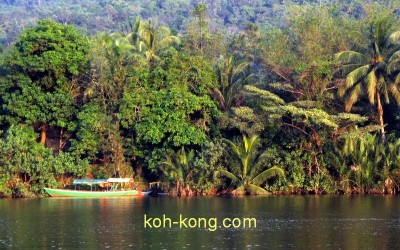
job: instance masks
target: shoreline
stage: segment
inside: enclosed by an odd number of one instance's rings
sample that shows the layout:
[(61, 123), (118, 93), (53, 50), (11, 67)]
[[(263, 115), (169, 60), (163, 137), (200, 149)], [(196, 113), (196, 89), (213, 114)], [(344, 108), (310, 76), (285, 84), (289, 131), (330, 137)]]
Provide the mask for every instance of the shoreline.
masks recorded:
[[(334, 196), (397, 196), (397, 193), (385, 193), (381, 192), (379, 193), (375, 192), (369, 193), (358, 193), (352, 192), (354, 193), (279, 193), (257, 194), (247, 194), (237, 195), (229, 194), (207, 195), (203, 195), (181, 196), (167, 194), (165, 195), (146, 195), (153, 198), (161, 197), (182, 198), (194, 198), (201, 197), (220, 198), (227, 197), (231, 198), (254, 197), (269, 197), (274, 196), (278, 197), (279, 196), (283, 197), (292, 196)], [(103, 199), (112, 198), (116, 197), (53, 197), (46, 195), (40, 195), (20, 197), (12, 197), (0, 194), (0, 200), (5, 199), (26, 199), (49, 198), (92, 198), (96, 199), (100, 198)], [(132, 198), (132, 196), (127, 197), (121, 196), (120, 198)]]

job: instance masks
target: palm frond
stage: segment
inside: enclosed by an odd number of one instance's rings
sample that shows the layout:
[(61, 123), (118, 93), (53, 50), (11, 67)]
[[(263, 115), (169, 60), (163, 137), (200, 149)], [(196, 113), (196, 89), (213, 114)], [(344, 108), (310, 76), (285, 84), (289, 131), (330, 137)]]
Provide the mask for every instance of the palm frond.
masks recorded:
[(141, 52), (145, 50), (145, 48), (147, 48), (148, 47), (144, 41), (140, 41), (138, 44), (139, 51)]
[[(259, 141), (259, 136), (257, 135), (253, 135), (249, 138), (246, 138), (247, 144), (249, 145), (245, 146), (246, 152), (249, 152), (255, 150), (259, 145), (260, 139)], [(244, 140), (244, 137), (243, 138)]]
[(238, 181), (238, 177), (236, 176), (232, 173), (226, 170), (219, 170), (214, 172), (214, 178), (225, 177), (226, 177), (230, 179), (234, 182), (237, 182)]
[[(400, 91), (396, 83), (392, 83), (390, 84), (389, 84), (388, 88), (390, 92), (395, 99), (398, 104), (400, 104)], [(396, 77), (399, 78), (400, 78), (400, 74)]]
[(195, 152), (192, 148), (187, 154), (187, 161), (188, 163), (193, 161), (195, 157)]
[(166, 166), (172, 168), (176, 167), (175, 166), (175, 165), (172, 160), (172, 159), (168, 154), (165, 158), (165, 160), (161, 162), (161, 166), (165, 165)]
[(400, 72), (400, 57), (398, 58), (393, 60), (389, 62), (387, 67), (387, 71), (389, 75), (394, 75)]
[(161, 163), (160, 169), (165, 175), (166, 176), (170, 178), (182, 180), (183, 176), (181, 167), (177, 163), (173, 162), (173, 160), (169, 155), (167, 156), (166, 156), (164, 161), (162, 162)]
[(284, 177), (285, 175), (285, 173), (283, 169), (279, 167), (275, 166), (273, 167), (268, 169), (262, 172), (252, 179), (252, 182), (255, 184), (260, 184), (267, 180), (268, 179), (275, 177)]
[(383, 83), (382, 87), (376, 91), (378, 91), (381, 92), (377, 94), (383, 94), (384, 96), (384, 100), (386, 104), (390, 103), (389, 92), (390, 91), (388, 86), (389, 85), (385, 83), (385, 80), (382, 75), (379, 80), (380, 83)]
[(224, 110), (226, 109), (225, 101), (226, 103), (226, 101), (223, 95), (219, 89), (217, 88), (213, 88), (212, 90), (214, 94), (214, 98), (217, 99), (218, 102), (221, 108)]
[(180, 42), (180, 38), (177, 36), (170, 36), (166, 37), (159, 41), (158, 48), (159, 49), (161, 49), (169, 46), (173, 44), (179, 44)]
[(168, 27), (164, 26), (161, 26), (156, 29), (156, 34), (157, 32), (158, 37), (163, 38), (171, 35), (171, 31)]
[(365, 66), (365, 64), (360, 64), (356, 63), (358, 64), (350, 64), (342, 65), (340, 68), (340, 74), (342, 75), (346, 75), (351, 72), (358, 68), (363, 67), (361, 66)]
[(393, 32), (389, 37), (389, 42), (392, 44), (396, 45), (400, 44), (400, 31), (395, 31), (397, 32)]
[(346, 79), (346, 80), (345, 84), (341, 85), (339, 88), (338, 93), (339, 97), (343, 97), (347, 90), (352, 88), (355, 84), (357, 84), (363, 80), (368, 74), (370, 69), (370, 67), (369, 65), (365, 65), (363, 66), (358, 68), (349, 73)]
[(348, 112), (350, 111), (352, 107), (358, 100), (362, 92), (362, 90), (361, 85), (356, 85), (350, 92), (347, 98), (346, 97), (345, 106), (345, 111)]
[(242, 185), (240, 185), (240, 186), (236, 188), (233, 192), (233, 194), (244, 194), (246, 190), (244, 186)]
[(369, 65), (365, 65), (355, 70), (350, 73), (349, 74), (346, 79), (346, 87), (349, 88), (363, 80), (366, 77), (370, 70), (370, 66)]
[(258, 194), (266, 194), (269, 192), (263, 188), (260, 187), (260, 186), (253, 184), (249, 184), (247, 187), (248, 191)]
[(135, 49), (135, 48), (130, 42), (128, 38), (124, 37), (121, 37), (115, 40), (115, 46), (119, 48), (120, 51), (126, 51)]
[(388, 61), (389, 63), (395, 60), (396, 60), (400, 59), (400, 50), (395, 52), (394, 52), (390, 57)]
[(231, 150), (236, 154), (234, 155), (240, 156), (242, 154), (240, 148), (241, 147), (239, 147), (233, 142), (227, 139), (223, 139), (224, 142), (228, 143), (228, 146), (229, 144)]
[(249, 140), (250, 144), (250, 146), (249, 150), (252, 151), (256, 149), (259, 146), (260, 142), (260, 137), (257, 135), (252, 135)]
[(234, 67), (232, 72), (232, 76), (234, 76), (242, 74), (246, 74), (246, 71), (249, 65), (250, 64), (246, 62), (242, 62), (244, 63), (241, 63), (235, 67)]
[(353, 51), (343, 51), (336, 54), (335, 55), (335, 59), (341, 64), (366, 64), (369, 62), (369, 58), (364, 55), (361, 53)]

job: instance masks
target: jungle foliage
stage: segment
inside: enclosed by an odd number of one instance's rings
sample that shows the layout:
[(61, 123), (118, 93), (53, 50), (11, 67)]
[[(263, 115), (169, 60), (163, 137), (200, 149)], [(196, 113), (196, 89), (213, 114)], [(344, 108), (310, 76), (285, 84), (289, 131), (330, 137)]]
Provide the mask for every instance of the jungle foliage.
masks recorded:
[[(0, 31), (3, 44), (0, 57), (0, 194), (17, 197), (31, 196), (43, 193), (43, 187), (62, 187), (75, 178), (133, 177), (143, 188), (151, 182), (162, 182), (167, 190), (176, 195), (295, 193), (396, 193), (400, 188), (400, 129), (398, 125), (400, 92), (400, 12), (396, 2), (380, 1), (294, 1), (283, 4), (278, 1), (204, 1), (200, 3), (174, 0), (161, 1), (64, 1), (3, 1), (0, 6), (4, 18), (27, 8), (32, 10), (23, 21), (11, 23), (4, 19)], [(100, 24), (98, 17), (100, 13), (109, 22)], [(59, 11), (66, 5), (67, 11)]]

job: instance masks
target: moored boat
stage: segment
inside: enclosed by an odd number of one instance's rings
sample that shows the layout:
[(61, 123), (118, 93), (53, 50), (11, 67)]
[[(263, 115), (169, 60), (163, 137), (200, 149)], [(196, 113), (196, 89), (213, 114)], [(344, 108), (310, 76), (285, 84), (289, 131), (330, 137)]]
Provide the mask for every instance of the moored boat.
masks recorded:
[[(44, 188), (47, 194), (48, 194), (52, 197), (94, 197), (92, 198), (101, 197), (109, 197), (132, 196), (148, 195), (151, 191), (143, 192), (140, 190), (126, 190), (122, 189), (129, 183), (131, 183), (134, 181), (130, 178), (110, 178), (108, 179), (78, 179), (74, 180), (73, 184), (75, 189), (62, 189)], [(82, 186), (90, 186), (90, 190), (81, 190), (77, 189), (77, 188)]]

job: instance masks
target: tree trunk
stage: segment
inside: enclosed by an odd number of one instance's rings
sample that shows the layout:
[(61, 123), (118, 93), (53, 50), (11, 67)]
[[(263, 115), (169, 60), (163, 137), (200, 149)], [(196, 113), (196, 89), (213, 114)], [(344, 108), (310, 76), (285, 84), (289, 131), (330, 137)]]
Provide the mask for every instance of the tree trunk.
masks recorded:
[(381, 103), (380, 94), (378, 90), (377, 93), (377, 106), (379, 121), (382, 142), (386, 141), (385, 140), (385, 132), (384, 128), (383, 113), (383, 108)]
[(47, 132), (47, 126), (45, 125), (44, 124), (41, 128), (41, 139), (40, 141), (44, 146), (46, 142)]
[(60, 134), (59, 137), (60, 135), (59, 142), (58, 154), (60, 154), (63, 146), (62, 140), (63, 134), (63, 130), (61, 127), (60, 132)]

